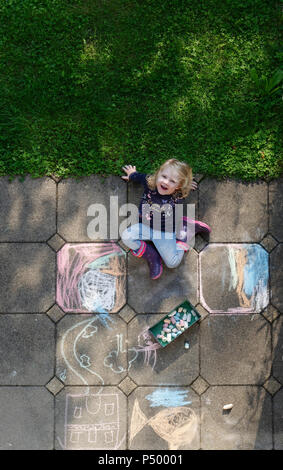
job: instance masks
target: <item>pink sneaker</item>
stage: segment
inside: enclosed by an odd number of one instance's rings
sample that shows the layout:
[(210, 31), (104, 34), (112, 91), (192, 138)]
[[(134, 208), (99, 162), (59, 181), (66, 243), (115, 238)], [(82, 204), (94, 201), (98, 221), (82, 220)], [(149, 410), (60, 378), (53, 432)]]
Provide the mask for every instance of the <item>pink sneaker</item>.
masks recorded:
[(177, 241), (181, 241), (182, 242), (187, 243), (198, 233), (208, 234), (211, 232), (211, 228), (206, 224), (203, 222), (198, 221), (191, 219), (187, 217), (183, 217), (183, 225), (180, 231), (177, 235)]

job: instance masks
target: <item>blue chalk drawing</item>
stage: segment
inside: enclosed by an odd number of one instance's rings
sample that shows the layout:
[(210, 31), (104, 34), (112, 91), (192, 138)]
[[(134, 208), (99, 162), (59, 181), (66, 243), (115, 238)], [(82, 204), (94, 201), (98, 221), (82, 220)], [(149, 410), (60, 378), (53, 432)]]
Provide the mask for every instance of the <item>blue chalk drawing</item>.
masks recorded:
[(261, 285), (262, 287), (267, 288), (268, 280), (268, 255), (264, 249), (258, 245), (245, 245), (245, 249), (247, 250), (247, 262), (244, 268), (244, 290), (247, 296), (251, 297), (255, 291), (255, 289)]
[[(269, 277), (268, 254), (259, 244), (243, 244), (242, 246), (236, 245), (232, 245), (228, 247), (228, 257), (230, 268), (230, 274), (229, 291), (234, 290), (239, 297), (240, 308), (255, 312), (260, 312), (269, 303), (269, 292), (268, 283)], [(236, 311), (237, 307), (228, 310), (230, 311)]]
[(99, 313), (98, 319), (102, 325), (108, 329), (112, 329), (108, 322), (111, 323), (115, 323), (114, 320), (108, 312), (104, 309), (100, 307), (98, 307), (96, 311)]
[(150, 407), (157, 407), (161, 406), (168, 407), (178, 407), (183, 406), (187, 404), (191, 404), (191, 401), (186, 400), (188, 393), (187, 391), (170, 389), (166, 388), (167, 389), (158, 389), (146, 396), (146, 399), (151, 402)]

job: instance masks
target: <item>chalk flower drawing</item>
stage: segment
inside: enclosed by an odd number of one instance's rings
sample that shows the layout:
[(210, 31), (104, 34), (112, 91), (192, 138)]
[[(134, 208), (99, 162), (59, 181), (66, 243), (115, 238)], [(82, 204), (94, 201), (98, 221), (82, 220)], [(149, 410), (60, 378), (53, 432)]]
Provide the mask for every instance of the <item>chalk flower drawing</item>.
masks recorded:
[(90, 357), (84, 354), (80, 356), (80, 366), (83, 367), (89, 367), (91, 366)]
[[(117, 344), (115, 349), (111, 351), (104, 359), (104, 365), (109, 368), (115, 373), (121, 373), (125, 371), (130, 369), (132, 363), (137, 357), (138, 353), (136, 348), (123, 348), (123, 335), (121, 334), (116, 335), (117, 340)], [(121, 362), (118, 365), (118, 361), (122, 361), (121, 360), (121, 355), (128, 355), (128, 365), (127, 369), (122, 366)]]

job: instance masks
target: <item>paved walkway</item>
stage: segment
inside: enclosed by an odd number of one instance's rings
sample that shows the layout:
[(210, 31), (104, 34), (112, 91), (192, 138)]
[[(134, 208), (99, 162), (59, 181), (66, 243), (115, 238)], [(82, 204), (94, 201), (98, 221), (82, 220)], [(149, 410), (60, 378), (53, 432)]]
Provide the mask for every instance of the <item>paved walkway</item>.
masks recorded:
[[(0, 177), (0, 353), (0, 449), (186, 449), (283, 449), (283, 292), (282, 256), (283, 246), (283, 181), (248, 183), (233, 180), (222, 181), (198, 177), (199, 189), (191, 193), (187, 202), (195, 205), (196, 217), (212, 226), (210, 240), (204, 240), (198, 234), (193, 248), (186, 255), (181, 265), (175, 269), (166, 268), (158, 281), (149, 280), (146, 262), (130, 255), (119, 240), (95, 241), (88, 238), (88, 227), (94, 216), (89, 207), (95, 203), (104, 204), (110, 212), (110, 196), (118, 196), (119, 205), (140, 200), (141, 187), (126, 183), (118, 177), (110, 177), (103, 181), (97, 175), (78, 180), (70, 179), (59, 181), (49, 177), (9, 182), (8, 177)], [(201, 314), (201, 320), (166, 348), (159, 348), (147, 329), (187, 297)], [(223, 405), (232, 403), (234, 408), (225, 412)], [(185, 340), (189, 341), (189, 350), (184, 347)]]

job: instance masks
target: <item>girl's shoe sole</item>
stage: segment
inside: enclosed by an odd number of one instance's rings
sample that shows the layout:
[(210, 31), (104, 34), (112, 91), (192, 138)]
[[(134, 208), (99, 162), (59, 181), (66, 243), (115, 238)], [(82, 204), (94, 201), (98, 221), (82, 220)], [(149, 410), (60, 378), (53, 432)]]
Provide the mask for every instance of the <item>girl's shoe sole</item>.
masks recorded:
[(211, 228), (206, 224), (202, 222), (198, 221), (196, 221), (187, 217), (186, 218), (184, 215), (183, 220), (189, 223), (196, 224), (197, 224), (201, 227), (205, 229), (210, 233), (211, 232)]

